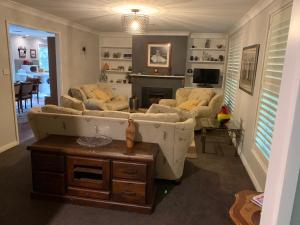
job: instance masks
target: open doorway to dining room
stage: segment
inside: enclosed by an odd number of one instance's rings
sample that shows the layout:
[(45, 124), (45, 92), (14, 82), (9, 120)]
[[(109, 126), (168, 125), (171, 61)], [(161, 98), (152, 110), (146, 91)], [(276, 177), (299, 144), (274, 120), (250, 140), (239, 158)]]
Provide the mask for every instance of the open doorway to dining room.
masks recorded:
[(14, 89), (15, 103), (18, 132), (19, 142), (23, 142), (34, 136), (27, 118), (27, 114), (32, 107), (40, 107), (46, 104), (58, 104), (57, 93), (57, 79), (56, 56), (56, 47), (55, 43), (57, 36), (56, 34), (48, 31), (34, 29), (14, 24), (8, 24), (8, 32), (9, 48), (12, 76), (12, 80)]

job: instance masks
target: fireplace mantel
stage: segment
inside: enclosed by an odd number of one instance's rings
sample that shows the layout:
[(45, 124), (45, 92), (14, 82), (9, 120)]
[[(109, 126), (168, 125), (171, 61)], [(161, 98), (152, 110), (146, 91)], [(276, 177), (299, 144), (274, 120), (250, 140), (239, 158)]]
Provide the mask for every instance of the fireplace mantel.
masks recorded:
[(169, 75), (164, 75), (148, 74), (131, 74), (129, 75), (133, 78), (137, 77), (140, 78), (152, 78), (156, 79), (154, 78), (163, 79), (185, 79), (185, 76), (181, 76)]

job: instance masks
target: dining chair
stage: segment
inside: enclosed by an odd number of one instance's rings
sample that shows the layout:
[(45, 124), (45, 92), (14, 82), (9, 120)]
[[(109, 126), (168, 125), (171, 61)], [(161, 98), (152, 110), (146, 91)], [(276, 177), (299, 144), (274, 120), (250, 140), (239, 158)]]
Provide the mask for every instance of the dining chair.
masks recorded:
[(21, 88), (20, 97), (21, 109), (23, 113), (23, 99), (25, 102), (25, 110), (27, 107), (27, 99), (30, 99), (31, 106), (32, 108), (32, 95), (33, 87), (33, 83), (29, 82), (24, 82), (26, 83), (21, 83)]
[(37, 98), (37, 102), (39, 105), (39, 86), (41, 83), (41, 78), (32, 78), (27, 76), (26, 81), (26, 82), (30, 82), (34, 85), (33, 86), (32, 94), (36, 94)]
[(17, 107), (19, 115), (20, 113), (20, 98), (21, 84), (19, 83), (15, 83), (14, 86), (15, 100), (17, 103)]

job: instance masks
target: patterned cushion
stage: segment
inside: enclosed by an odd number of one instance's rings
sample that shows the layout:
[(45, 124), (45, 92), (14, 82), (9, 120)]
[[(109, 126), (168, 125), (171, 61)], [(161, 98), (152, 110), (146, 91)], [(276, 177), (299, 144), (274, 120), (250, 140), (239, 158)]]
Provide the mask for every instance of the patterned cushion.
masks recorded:
[(97, 89), (93, 91), (93, 93), (97, 99), (101, 100), (105, 102), (109, 102), (111, 99), (108, 94), (107, 94), (103, 91), (99, 89)]
[(54, 105), (46, 105), (42, 107), (42, 112), (48, 113), (63, 114), (78, 115), (82, 115), (82, 111), (79, 111), (74, 109), (61, 107)]
[(81, 111), (84, 111), (85, 109), (83, 102), (77, 99), (67, 95), (63, 95), (62, 97), (61, 95), (61, 106), (63, 107), (70, 108)]
[(193, 110), (195, 107), (200, 106), (204, 106), (208, 104), (209, 103), (205, 100), (200, 101), (198, 100), (189, 100), (185, 102), (184, 102), (177, 106), (177, 108), (189, 111)]
[(198, 100), (199, 102), (205, 100), (208, 102), (210, 102), (210, 101), (215, 94), (216, 93), (212, 90), (214, 89), (206, 88), (194, 88), (191, 92), (189, 96), (188, 95), (188, 100)]
[(83, 84), (82, 89), (87, 97), (88, 98), (96, 98), (96, 96), (94, 92), (97, 88), (97, 85), (93, 84), (87, 84), (89, 85), (84, 85)]

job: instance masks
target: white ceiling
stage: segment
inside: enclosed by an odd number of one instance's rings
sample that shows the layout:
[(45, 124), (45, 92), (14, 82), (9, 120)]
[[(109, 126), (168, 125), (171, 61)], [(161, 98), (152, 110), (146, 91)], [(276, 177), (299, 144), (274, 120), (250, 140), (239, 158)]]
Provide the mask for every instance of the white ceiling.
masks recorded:
[(203, 32), (226, 32), (259, 0), (170, 0), (150, 0), (128, 1), (92, 0), (13, 0), (23, 4), (49, 13), (61, 17), (102, 32), (121, 32), (121, 14), (113, 11), (112, 7), (128, 4), (136, 4), (149, 6), (158, 9), (158, 12), (150, 15), (150, 31), (180, 31)]

